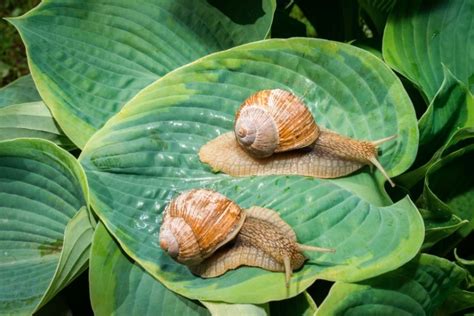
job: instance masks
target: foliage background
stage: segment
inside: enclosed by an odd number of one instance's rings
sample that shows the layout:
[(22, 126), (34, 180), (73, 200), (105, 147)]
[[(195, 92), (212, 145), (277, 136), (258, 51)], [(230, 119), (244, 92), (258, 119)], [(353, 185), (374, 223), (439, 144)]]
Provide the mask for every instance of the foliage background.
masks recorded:
[[(386, 19), (391, 8), (395, 5), (395, 1), (331, 1), (302, 1), (293, 2), (279, 1), (271, 31), (272, 38), (284, 38), (297, 36), (322, 38), (344, 42), (349, 42), (379, 55), (382, 50), (382, 38)], [(425, 242), (431, 242), (431, 244), (425, 244), (424, 253), (443, 257), (464, 267), (469, 267), (472, 263), (460, 258), (472, 258), (472, 251), (470, 245), (474, 240), (471, 229), (458, 230), (462, 219), (471, 216), (472, 210), (467, 214), (461, 214), (437, 216), (436, 212), (439, 208), (429, 190), (423, 180), (427, 169), (422, 166), (429, 162), (431, 156), (446, 143), (440, 142), (435, 145), (428, 135), (425, 145), (411, 170), (397, 179), (402, 185), (393, 190), (386, 188), (393, 200), (397, 200), (407, 193), (415, 200), (423, 215), (427, 229)], [(13, 26), (1, 20), (0, 29), (2, 35), (0, 63), (1, 87), (16, 78), (29, 72), (27, 66), (22, 42)], [(89, 297), (88, 270), (86, 270), (39, 312), (47, 314), (53, 310), (57, 311), (59, 306), (66, 306), (63, 310), (70, 310), (77, 314), (92, 314)], [(417, 114), (417, 118), (421, 119), (432, 100), (433, 95), (428, 98), (413, 83), (401, 76), (405, 89), (409, 94)], [(0, 12), (3, 17), (20, 15), (36, 5), (40, 1), (19, 1), (7, 0), (0, 3)], [(327, 281), (317, 280), (307, 291), (319, 307), (327, 295), (333, 283)], [(457, 82), (455, 77), (449, 82), (449, 72), (445, 71), (445, 91), (463, 90), (456, 86)], [(464, 139), (459, 143), (455, 143), (451, 153), (469, 143)], [(438, 98), (442, 104), (449, 104), (449, 99), (454, 97), (446, 91), (446, 98)], [(434, 126), (436, 122), (425, 115), (424, 124), (429, 127)], [(347, 289), (343, 284), (333, 288), (344, 293)], [(470, 184), (466, 184), (466, 200), (470, 195)], [(366, 283), (377, 288), (377, 279)], [(270, 307), (272, 312), (279, 309), (273, 303)], [(452, 135), (447, 132), (442, 138), (447, 140)], [(429, 262), (434, 259), (424, 257), (420, 261)], [(463, 102), (460, 98), (450, 104), (459, 104)], [(448, 189), (441, 187), (441, 192)], [(458, 249), (455, 257), (454, 248)], [(399, 71), (409, 77), (403, 70)], [(443, 157), (441, 151), (438, 157)], [(73, 152), (77, 156), (79, 151)], [(433, 175), (433, 182), (437, 181)], [(351, 292), (359, 289), (350, 289)], [(409, 265), (406, 269), (411, 271)]]

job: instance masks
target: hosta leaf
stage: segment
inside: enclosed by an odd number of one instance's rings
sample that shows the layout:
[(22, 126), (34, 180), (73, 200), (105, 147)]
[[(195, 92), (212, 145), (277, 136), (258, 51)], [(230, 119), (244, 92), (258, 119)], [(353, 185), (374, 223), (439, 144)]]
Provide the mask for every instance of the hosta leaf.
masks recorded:
[(466, 276), (466, 271), (449, 261), (435, 256), (423, 254), (404, 266), (394, 271), (366, 281), (356, 284), (341, 283), (337, 282), (331, 289), (329, 294), (318, 310), (317, 315), (425, 315), (433, 315), (447, 297), (453, 292), (457, 290), (460, 283)]
[(0, 89), (0, 109), (5, 106), (14, 104), (41, 101), (41, 97), (39, 95), (37, 91), (31, 75), (27, 75), (17, 79), (8, 85)]
[(380, 35), (382, 34), (386, 23), (387, 18), (390, 12), (396, 4), (397, 0), (358, 0), (358, 2), (361, 7), (368, 15), (372, 21)]
[(270, 26), (275, 6), (274, 0), (265, 0), (249, 2), (236, 14), (228, 16), (221, 11), (227, 12), (226, 6), (220, 10), (204, 0), (167, 0), (153, 1), (149, 0), (133, 1), (88, 0), (79, 2), (71, 0), (53, 0), (44, 2), (24, 16), (10, 20), (18, 29), (26, 46), (30, 69), (41, 95), (61, 127), (76, 145), (82, 148), (93, 133), (101, 126), (140, 90), (171, 70), (213, 52), (248, 42), (265, 38)]
[(435, 150), (445, 144), (458, 129), (466, 127), (474, 127), (474, 100), (473, 96), (463, 83), (457, 80), (448, 69), (444, 68), (444, 80), (440, 89), (419, 122), (420, 139), (419, 141), (421, 153), (432, 156)]
[(472, 162), (474, 158), (474, 145), (471, 144), (452, 153), (441, 159), (430, 167), (426, 175), (423, 194), (423, 206), (429, 210), (454, 214), (461, 219), (469, 221), (469, 225), (466, 225), (457, 231), (461, 236), (467, 236), (472, 230), (474, 226), (474, 210), (471, 205), (474, 205), (474, 178), (471, 176), (474, 172)]
[(385, 59), (390, 66), (412, 81), (422, 90), (428, 101), (432, 100), (441, 85), (443, 78), (443, 64), (459, 79), (470, 87), (471, 92), (474, 88), (474, 54), (470, 53), (472, 44), (474, 40), (474, 25), (471, 20), (474, 13), (474, 3), (469, 0), (415, 0), (413, 1), (398, 1), (388, 19), (383, 40), (383, 54)]
[(77, 214), (79, 209), (86, 207), (88, 199), (88, 189), (82, 168), (72, 156), (52, 143), (37, 139), (19, 139), (0, 142), (0, 300), (0, 311), (9, 314), (31, 314), (39, 303), (51, 283), (51, 290), (41, 303), (45, 303), (52, 294), (69, 283), (82, 268), (86, 257), (85, 251), (87, 242), (83, 235), (88, 230), (82, 214)]
[(469, 221), (460, 219), (459, 217), (453, 214), (444, 212), (429, 211), (420, 209), (425, 225), (425, 238), (423, 244), (423, 249), (429, 248), (439, 241), (451, 235), (459, 229), (469, 223)]
[(444, 68), (444, 80), (439, 90), (426, 111), (421, 118), (418, 123), (420, 134), (420, 146), (417, 159), (415, 163), (419, 167), (398, 177), (397, 181), (407, 188), (411, 188), (422, 180), (430, 166), (440, 158), (446, 149), (458, 142), (470, 137), (464, 128), (474, 128), (474, 97), (462, 82), (457, 80), (448, 69)]
[(31, 137), (45, 139), (53, 142), (66, 149), (76, 148), (69, 139), (63, 133), (53, 118), (50, 111), (42, 101), (36, 101), (38, 102), (14, 104), (0, 108), (0, 140), (5, 140), (9, 139)]
[(222, 303), (210, 302), (202, 301), (203, 305), (209, 310), (212, 316), (242, 315), (249, 316), (265, 316), (269, 315), (268, 308), (268, 304), (255, 305), (251, 304), (234, 304)]
[(93, 228), (89, 219), (89, 214), (86, 207), (82, 207), (71, 220), (66, 227), (64, 235), (64, 240), (62, 248), (61, 255), (54, 277), (40, 303), (37, 307), (40, 307), (53, 298), (58, 292), (72, 281), (75, 277), (80, 275), (87, 267), (91, 242), (93, 233)]
[[(368, 185), (371, 172), (367, 169), (354, 176), (331, 182), (296, 176), (277, 176), (238, 178), (212, 173), (209, 167), (200, 162), (196, 153), (203, 144), (219, 134), (232, 129), (234, 113), (241, 102), (255, 90), (278, 87), (292, 90), (306, 100), (317, 121), (328, 128), (359, 138), (375, 139), (394, 134), (400, 135), (397, 141), (383, 147), (382, 163), (393, 175), (404, 171), (412, 161), (416, 151), (417, 131), (413, 109), (398, 79), (379, 59), (364, 51), (345, 44), (313, 39), (294, 39), (290, 40), (270, 40), (246, 45), (209, 56), (169, 74), (142, 92), (96, 134), (83, 151), (81, 162), (87, 171), (93, 194), (93, 204), (99, 216), (127, 253), (169, 288), (191, 298), (238, 303), (258, 303), (290, 297), (302, 291), (317, 278), (336, 280), (359, 280), (394, 269), (411, 258), (417, 252), (422, 240), (423, 228), (419, 213), (408, 198), (388, 207), (377, 207), (345, 188), (360, 192), (365, 196), (378, 196), (377, 187)], [(310, 254), (310, 263), (294, 275), (289, 290), (284, 286), (284, 273), (272, 273), (256, 268), (242, 268), (215, 279), (203, 279), (194, 276), (183, 266), (176, 263), (161, 251), (157, 244), (161, 215), (166, 203), (178, 192), (195, 187), (207, 187), (222, 192), (244, 207), (257, 205), (275, 209), (296, 231), (300, 242), (337, 248), (336, 254)]]
[(271, 302), (270, 305), (270, 315), (275, 316), (285, 316), (289, 315), (300, 316), (311, 316), (316, 314), (317, 308), (316, 304), (311, 297), (306, 291), (296, 296), (287, 300)]
[[(455, 313), (463, 310), (469, 308), (472, 309), (469, 311), (470, 313), (474, 307), (474, 292), (472, 292), (465, 290), (456, 289), (446, 300), (443, 305), (440, 309), (441, 311), (440, 315), (451, 315)], [(470, 315), (469, 313), (465, 313), (462, 315)]]
[(75, 147), (60, 129), (54, 120), (49, 110), (41, 100), (30, 74), (18, 79), (0, 90), (0, 141), (9, 139), (29, 137), (41, 138), (49, 140), (66, 149), (71, 149)]
[(91, 302), (95, 315), (169, 315), (209, 315), (208, 311), (200, 305), (176, 294), (167, 289), (135, 263), (124, 253), (102, 224), (99, 224), (95, 232), (91, 255), (89, 275), (90, 283)]

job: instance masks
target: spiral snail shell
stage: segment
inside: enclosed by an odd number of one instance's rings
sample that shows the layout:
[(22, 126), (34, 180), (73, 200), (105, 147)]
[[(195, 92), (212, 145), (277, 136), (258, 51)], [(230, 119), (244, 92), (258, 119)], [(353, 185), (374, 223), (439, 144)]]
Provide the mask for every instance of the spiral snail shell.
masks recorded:
[(226, 133), (210, 141), (200, 149), (199, 156), (201, 161), (210, 165), (214, 171), (221, 171), (234, 176), (269, 175), (300, 175), (321, 178), (335, 178), (347, 175), (361, 168), (365, 165), (373, 165), (379, 170), (392, 186), (395, 185), (378, 160), (378, 146), (395, 138), (396, 135), (373, 141), (358, 140), (347, 137), (317, 126), (310, 112), (301, 100), (291, 93), (280, 89), (259, 91), (245, 100), (237, 112), (234, 128), (234, 132)]
[(271, 156), (275, 152), (281, 152), (300, 148), (312, 145), (319, 135), (319, 129), (315, 122), (311, 113), (299, 98), (287, 91), (279, 89), (272, 90), (262, 90), (246, 99), (237, 112), (235, 120), (234, 129), (236, 139), (243, 149), (256, 157), (262, 158)]
[[(183, 193), (169, 203), (160, 232), (160, 246), (177, 261), (187, 265), (191, 272), (205, 278), (216, 277), (241, 266), (253, 266), (272, 271), (285, 272), (285, 278), (287, 286), (293, 270), (300, 268), (306, 259), (302, 251), (334, 252), (333, 249), (309, 246), (298, 244), (296, 236), (292, 228), (273, 210), (255, 206), (245, 210), (237, 210), (238, 206), (220, 193), (204, 189), (200, 189)], [(199, 244), (204, 240), (214, 240), (209, 248), (206, 244)], [(173, 216), (169, 215), (172, 209), (181, 209)], [(239, 212), (240, 216), (235, 220), (234, 212)], [(192, 238), (187, 229), (182, 228), (187, 226), (192, 232)], [(187, 214), (183, 217), (174, 216), (182, 213)], [(183, 246), (193, 244), (184, 251)], [(198, 240), (194, 243), (190, 238)], [(194, 215), (188, 217), (189, 212)], [(225, 225), (219, 225), (223, 223), (230, 223)]]
[(160, 231), (160, 247), (176, 260), (182, 263), (190, 265), (198, 264), (208, 257), (219, 247), (235, 237), (243, 224), (246, 214), (242, 211), (238, 205), (218, 192), (202, 189), (196, 189), (183, 193), (169, 203), (164, 212), (163, 222)]

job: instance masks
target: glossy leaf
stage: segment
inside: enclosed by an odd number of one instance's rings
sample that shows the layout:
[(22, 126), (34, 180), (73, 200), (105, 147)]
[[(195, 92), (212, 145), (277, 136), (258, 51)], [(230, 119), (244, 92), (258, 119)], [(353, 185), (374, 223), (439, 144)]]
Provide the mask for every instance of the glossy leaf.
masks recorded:
[[(77, 213), (82, 208), (86, 207), (88, 202), (88, 190), (84, 173), (81, 167), (71, 155), (50, 142), (36, 139), (19, 139), (0, 142), (0, 310), (5, 313), (20, 314), (31, 314), (40, 304), (44, 304), (53, 294), (66, 285), (81, 271), (86, 257), (84, 250), (88, 241), (83, 239), (84, 227), (83, 214)], [(51, 283), (51, 289), (47, 296), (42, 299)]]
[(41, 101), (41, 98), (37, 91), (31, 75), (27, 75), (17, 79), (6, 86), (0, 89), (0, 109), (5, 106), (15, 104), (32, 102)]
[[(317, 278), (354, 281), (377, 275), (396, 268), (413, 257), (421, 245), (423, 228), (419, 213), (408, 198), (388, 207), (380, 207), (365, 200), (382, 200), (368, 169), (340, 180), (327, 181), (295, 176), (274, 176), (241, 178), (235, 179), (224, 174), (216, 174), (198, 160), (197, 152), (204, 143), (222, 133), (232, 129), (233, 115), (241, 102), (254, 91), (266, 88), (287, 88), (304, 97), (311, 111), (321, 125), (357, 138), (376, 139), (395, 134), (399, 135), (396, 141), (382, 147), (381, 162), (392, 175), (403, 172), (414, 159), (417, 139), (416, 120), (409, 100), (396, 76), (377, 58), (366, 52), (348, 45), (321, 40), (294, 39), (290, 40), (269, 40), (243, 46), (209, 56), (169, 74), (143, 91), (92, 138), (84, 150), (80, 159), (87, 172), (92, 191), (94, 208), (111, 233), (116, 237), (124, 250), (150, 273), (174, 291), (195, 299), (241, 303), (259, 303), (291, 297), (301, 292)], [(275, 209), (295, 230), (300, 242), (336, 248), (336, 254), (308, 254), (311, 262), (293, 276), (289, 290), (284, 286), (284, 273), (272, 273), (256, 268), (241, 268), (214, 279), (205, 280), (195, 276), (164, 254), (157, 245), (161, 214), (166, 204), (177, 192), (196, 187), (208, 187), (227, 195), (243, 207), (257, 205)]]
[(365, 315), (433, 315), (448, 296), (458, 290), (458, 285), (466, 276), (466, 271), (449, 261), (438, 257), (423, 254), (404, 266), (394, 271), (372, 279), (355, 284), (337, 282), (331, 289), (327, 297), (320, 307), (316, 315)]
[(208, 311), (197, 303), (180, 296), (167, 289), (144, 270), (124, 253), (102, 224), (99, 224), (95, 232), (92, 248), (89, 274), (90, 284), (91, 302), (95, 315), (169, 315), (209, 315)]
[(470, 87), (471, 93), (474, 88), (474, 55), (469, 53), (474, 39), (474, 25), (471, 20), (474, 13), (474, 3), (469, 0), (415, 0), (411, 1), (398, 1), (396, 5), (388, 19), (383, 38), (383, 52), (384, 58), (390, 66), (412, 81), (421, 89), (428, 101), (432, 100), (442, 83), (443, 79), (443, 64), (447, 67), (457, 78)]
[(30, 69), (42, 97), (65, 132), (78, 147), (82, 148), (93, 133), (101, 126), (140, 90), (168, 72), (207, 54), (248, 42), (265, 38), (271, 23), (275, 5), (273, 0), (265, 0), (250, 2), (238, 12), (229, 16), (223, 13), (228, 11), (225, 6), (217, 8), (204, 0), (116, 1), (104, 0), (75, 1), (71, 0), (42, 1), (38, 7), (21, 17), (9, 20), (19, 31), (26, 46)]

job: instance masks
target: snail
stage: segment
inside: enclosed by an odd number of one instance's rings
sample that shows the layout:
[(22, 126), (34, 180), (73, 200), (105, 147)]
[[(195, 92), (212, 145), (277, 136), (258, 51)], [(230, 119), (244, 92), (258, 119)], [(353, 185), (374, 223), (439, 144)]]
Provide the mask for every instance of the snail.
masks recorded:
[(184, 192), (170, 202), (165, 210), (163, 221), (160, 231), (160, 247), (170, 255), (175, 260), (188, 266), (191, 272), (204, 278), (216, 277), (241, 266), (253, 266), (272, 271), (285, 272), (285, 282), (288, 287), (292, 271), (300, 268), (307, 259), (302, 251), (334, 252), (334, 249), (317, 247), (299, 244), (294, 231), (275, 211), (265, 208), (255, 206), (245, 210), (241, 209), (237, 204), (220, 193), (205, 189), (197, 189)]
[(322, 178), (335, 178), (347, 175), (361, 168), (365, 165), (373, 165), (379, 170), (392, 186), (395, 185), (378, 160), (377, 149), (379, 145), (396, 138), (396, 135), (373, 141), (356, 140), (317, 126), (311, 113), (301, 100), (293, 94), (287, 91), (279, 89), (258, 91), (245, 100), (237, 112), (234, 127), (234, 132), (225, 133), (204, 145), (198, 153), (201, 161), (210, 165), (214, 171), (221, 171), (233, 176), (268, 175), (284, 174), (289, 175), (301, 175)]

